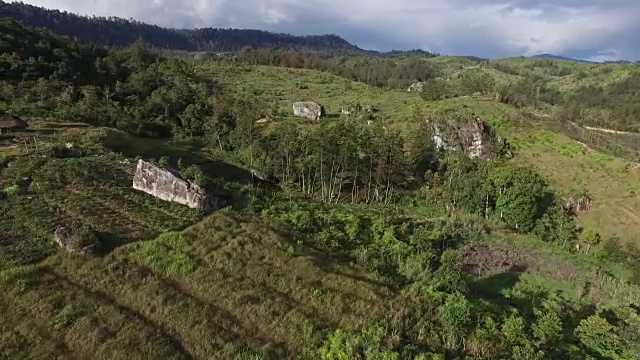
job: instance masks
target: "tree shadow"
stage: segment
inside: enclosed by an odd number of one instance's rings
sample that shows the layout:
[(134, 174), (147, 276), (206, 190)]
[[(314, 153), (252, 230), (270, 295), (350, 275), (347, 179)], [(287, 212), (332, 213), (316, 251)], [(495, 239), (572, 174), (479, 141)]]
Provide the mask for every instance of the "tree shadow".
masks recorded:
[(473, 298), (491, 300), (506, 305), (513, 305), (520, 308), (530, 308), (529, 304), (521, 302), (520, 300), (508, 299), (502, 294), (503, 290), (513, 288), (520, 280), (522, 275), (527, 269), (527, 267), (523, 265), (513, 265), (510, 269), (505, 272), (500, 273), (476, 280), (470, 284), (470, 293)]
[[(343, 254), (332, 254), (310, 242), (305, 241), (303, 246), (297, 246), (296, 235), (295, 230), (270, 226), (269, 230), (277, 233), (280, 238), (285, 239), (285, 241), (296, 249), (294, 257), (305, 257), (311, 260), (313, 265), (324, 272), (331, 274), (348, 278), (357, 282), (365, 283), (372, 286), (391, 290), (395, 289), (393, 284), (386, 283), (381, 281), (377, 281), (366, 277), (353, 274), (349, 274), (343, 271), (339, 270), (339, 266), (350, 266), (354, 263), (354, 258)], [(382, 297), (385, 296), (379, 290), (373, 290), (376, 294)], [(357, 296), (354, 293), (349, 295)]]
[(159, 332), (162, 337), (169, 340), (173, 348), (185, 359), (193, 359), (194, 357), (189, 350), (185, 348), (180, 340), (175, 336), (173, 336), (169, 330), (160, 324), (148, 318), (136, 310), (119, 303), (116, 299), (109, 294), (102, 291), (91, 289), (63, 275), (59, 274), (51, 267), (45, 267), (42, 272), (53, 277), (57, 283), (61, 283), (79, 290), (98, 303), (105, 304), (113, 307), (130, 318), (138, 321), (144, 325)]
[(100, 243), (100, 247), (96, 255), (102, 257), (107, 255), (117, 248), (121, 246), (131, 242), (130, 240), (125, 238), (120, 235), (114, 233), (108, 232), (97, 232), (96, 236)]
[(261, 333), (257, 327), (245, 325), (242, 321), (230, 312), (215, 305), (205, 300), (196, 294), (191, 292), (176, 281), (162, 279), (161, 284), (169, 291), (174, 292), (192, 301), (200, 309), (201, 313), (215, 328), (219, 328), (218, 334), (225, 342), (235, 344), (239, 347), (255, 350), (263, 350), (250, 346), (246, 341), (248, 337), (257, 343), (259, 347), (269, 349), (264, 353), (269, 358), (277, 359), (284, 358), (288, 352), (285, 344), (281, 342), (276, 342), (266, 334)]

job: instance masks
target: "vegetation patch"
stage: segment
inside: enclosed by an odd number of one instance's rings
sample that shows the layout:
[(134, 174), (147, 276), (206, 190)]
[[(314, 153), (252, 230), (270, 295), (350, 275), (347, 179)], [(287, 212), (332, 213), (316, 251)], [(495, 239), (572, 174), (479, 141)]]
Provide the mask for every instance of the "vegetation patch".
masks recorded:
[(140, 250), (142, 261), (158, 272), (166, 276), (186, 275), (195, 269), (195, 265), (193, 260), (188, 254), (191, 241), (187, 236), (177, 232), (163, 233), (157, 238), (151, 241), (145, 242)]

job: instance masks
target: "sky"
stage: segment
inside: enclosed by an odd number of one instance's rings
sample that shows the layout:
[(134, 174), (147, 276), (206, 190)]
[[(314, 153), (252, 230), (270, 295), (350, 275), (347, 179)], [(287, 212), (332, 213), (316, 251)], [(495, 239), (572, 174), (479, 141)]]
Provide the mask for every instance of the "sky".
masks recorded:
[(420, 49), (448, 55), (469, 55), (490, 58), (548, 53), (594, 61), (617, 60), (640, 61), (640, 48), (635, 40), (640, 38), (640, 22), (635, 20), (640, 12), (640, 0), (28, 0), (23, 2), (87, 15), (124, 17), (167, 27), (191, 28), (202, 27), (247, 28), (290, 33), (298, 35), (323, 34), (336, 34), (362, 48), (381, 51)]

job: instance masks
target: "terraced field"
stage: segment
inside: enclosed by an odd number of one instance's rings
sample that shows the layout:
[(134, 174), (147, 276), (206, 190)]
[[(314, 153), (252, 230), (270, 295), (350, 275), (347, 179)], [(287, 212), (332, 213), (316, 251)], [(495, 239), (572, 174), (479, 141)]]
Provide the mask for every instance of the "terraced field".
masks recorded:
[(51, 235), (56, 227), (74, 222), (89, 225), (96, 230), (107, 249), (136, 239), (149, 238), (166, 231), (183, 228), (201, 218), (203, 214), (176, 204), (161, 201), (131, 188), (131, 184), (135, 163), (128, 159), (114, 155), (101, 155), (74, 159), (48, 159), (37, 162), (31, 158), (18, 159), (9, 170), (17, 175), (21, 167), (30, 172), (31, 180), (26, 192), (18, 197), (5, 199), (0, 205), (0, 239), (4, 239), (0, 245), (0, 253), (5, 257), (0, 266), (4, 268), (41, 259), (55, 251)]
[(122, 246), (105, 257), (88, 261), (81, 257), (61, 253), (36, 266), (20, 267), (0, 274), (0, 283), (5, 290), (0, 295), (0, 305), (5, 310), (0, 341), (0, 355), (15, 359), (21, 356), (110, 359), (146, 359), (150, 358), (189, 359), (194, 358), (249, 359), (255, 350), (270, 358), (292, 358), (305, 355), (301, 349), (312, 351), (322, 339), (322, 330), (337, 327), (357, 329), (370, 319), (390, 309), (394, 300), (391, 290), (377, 283), (376, 277), (367, 275), (353, 267), (340, 265), (317, 253), (299, 248), (294, 255), (286, 250), (295, 243), (286, 230), (257, 217), (247, 217), (223, 211), (184, 231), (166, 233), (156, 239)]

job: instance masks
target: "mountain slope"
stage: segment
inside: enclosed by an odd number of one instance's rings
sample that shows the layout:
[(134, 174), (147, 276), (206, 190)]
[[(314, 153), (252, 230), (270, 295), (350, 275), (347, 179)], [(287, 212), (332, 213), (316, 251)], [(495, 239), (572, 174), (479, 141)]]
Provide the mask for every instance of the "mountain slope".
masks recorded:
[(361, 53), (366, 52), (336, 35), (298, 36), (255, 30), (223, 29), (207, 28), (190, 30), (182, 29), (169, 29), (134, 21), (113, 17), (88, 17), (34, 6), (22, 3), (9, 3), (0, 1), (0, 18), (5, 17), (12, 18), (29, 26), (47, 28), (59, 34), (95, 44), (118, 46), (128, 46), (140, 38), (154, 47), (186, 51), (208, 51), (223, 52), (238, 51), (245, 47), (272, 48), (283, 48), (308, 51)]
[(551, 54), (538, 54), (540, 55), (531, 56), (531, 58), (538, 59), (545, 59), (550, 60), (565, 61), (581, 63), (590, 64), (595, 64), (595, 62), (565, 57)]
[[(609, 239), (602, 228), (579, 229), (555, 189), (581, 180), (604, 191), (594, 195), (594, 207), (616, 206), (631, 214), (631, 196), (609, 205), (617, 192), (632, 190), (632, 176), (602, 187), (609, 177), (630, 171), (626, 163), (580, 153), (592, 151), (563, 136), (547, 136), (542, 121), (513, 106), (477, 96), (427, 101), (415, 93), (372, 86), (317, 71), (241, 63), (225, 57), (202, 57), (194, 67), (186, 60), (151, 54), (139, 45), (101, 55), (87, 51), (77, 55), (92, 66), (80, 70), (91, 86), (61, 70), (76, 62), (35, 33), (8, 23), (10, 49), (1, 57), (14, 68), (36, 69), (29, 78), (0, 79), (2, 104), (22, 115), (31, 125), (27, 132), (0, 135), (0, 267), (0, 307), (7, 310), (0, 319), (0, 355), (7, 358), (186, 359), (410, 359), (635, 358), (639, 348), (640, 263), (637, 249)], [(159, 200), (131, 188), (131, 172), (138, 157), (180, 170), (185, 178), (221, 186), (230, 192), (228, 207), (209, 214)], [(426, 121), (442, 119), (443, 136), (456, 136), (469, 123), (491, 128), (517, 146), (513, 148), (488, 133), (486, 144), (499, 147), (495, 161), (483, 161), (432, 149), (434, 130)], [(73, 242), (101, 243), (102, 251), (94, 256), (67, 253), (54, 245), (52, 231), (62, 225), (85, 230)], [(292, 115), (292, 101), (316, 100), (326, 107), (323, 121), (311, 122)], [(168, 133), (155, 135), (139, 130), (145, 124), (167, 125)], [(115, 130), (68, 123), (68, 119), (125, 130)], [(476, 69), (466, 80), (484, 80), (484, 69)], [(222, 91), (214, 96), (206, 86), (213, 78)], [(261, 186), (256, 177), (268, 178), (278, 186)], [(393, 79), (392, 71), (379, 73), (381, 79)], [(27, 55), (37, 48), (38, 62)], [(352, 105), (354, 113), (344, 114), (343, 108)], [(75, 41), (60, 43), (73, 50)], [(29, 108), (46, 122), (24, 111)], [(57, 66), (52, 74), (47, 58)], [(399, 79), (408, 72), (399, 67)]]

